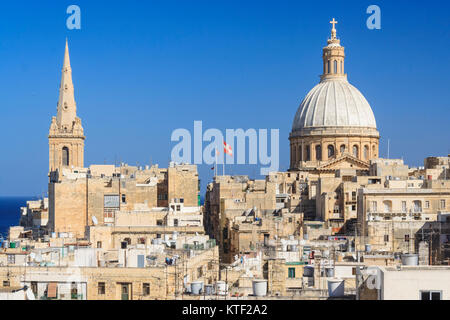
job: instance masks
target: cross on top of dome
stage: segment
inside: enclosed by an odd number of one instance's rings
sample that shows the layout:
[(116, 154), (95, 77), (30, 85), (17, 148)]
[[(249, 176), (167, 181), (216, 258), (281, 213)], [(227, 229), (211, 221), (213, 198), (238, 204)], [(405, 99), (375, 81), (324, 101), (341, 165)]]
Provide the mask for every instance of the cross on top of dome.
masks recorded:
[(331, 37), (332, 41), (334, 39), (336, 39), (336, 31), (335, 24), (336, 24), (339, 22), (335, 20), (335, 19), (334, 17), (332, 21), (330, 21), (330, 24), (332, 24)]

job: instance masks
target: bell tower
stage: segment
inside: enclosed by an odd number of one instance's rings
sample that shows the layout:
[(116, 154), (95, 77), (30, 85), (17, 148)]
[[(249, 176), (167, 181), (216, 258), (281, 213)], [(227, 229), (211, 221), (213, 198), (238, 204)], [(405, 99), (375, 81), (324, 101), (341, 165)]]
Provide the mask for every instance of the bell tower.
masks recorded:
[(57, 115), (52, 117), (49, 133), (49, 171), (61, 170), (64, 167), (84, 167), (84, 143), (85, 137), (81, 123), (81, 119), (76, 116), (76, 104), (74, 94), (74, 89), (72, 79), (72, 71), (70, 63), (68, 44), (66, 39), (65, 52), (62, 73), (61, 82), (59, 90), (59, 99), (57, 105)]

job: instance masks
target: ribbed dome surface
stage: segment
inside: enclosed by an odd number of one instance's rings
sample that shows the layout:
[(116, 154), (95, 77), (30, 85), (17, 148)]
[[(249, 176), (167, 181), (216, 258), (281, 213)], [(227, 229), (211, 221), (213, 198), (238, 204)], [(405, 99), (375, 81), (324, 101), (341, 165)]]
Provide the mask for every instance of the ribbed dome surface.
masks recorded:
[(374, 115), (368, 102), (358, 89), (353, 86), (345, 79), (329, 79), (319, 83), (308, 93), (302, 102), (296, 113), (293, 124), (293, 131), (301, 130), (302, 128), (321, 127), (367, 127), (376, 128), (376, 123)]

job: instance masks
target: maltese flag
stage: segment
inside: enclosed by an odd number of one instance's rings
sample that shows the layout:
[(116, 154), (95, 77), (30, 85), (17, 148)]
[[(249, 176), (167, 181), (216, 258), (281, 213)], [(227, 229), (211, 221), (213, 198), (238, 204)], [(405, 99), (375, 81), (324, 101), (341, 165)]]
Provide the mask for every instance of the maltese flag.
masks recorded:
[(232, 149), (230, 145), (228, 145), (225, 141), (223, 142), (224, 146), (224, 153), (229, 155), (232, 156), (233, 156)]

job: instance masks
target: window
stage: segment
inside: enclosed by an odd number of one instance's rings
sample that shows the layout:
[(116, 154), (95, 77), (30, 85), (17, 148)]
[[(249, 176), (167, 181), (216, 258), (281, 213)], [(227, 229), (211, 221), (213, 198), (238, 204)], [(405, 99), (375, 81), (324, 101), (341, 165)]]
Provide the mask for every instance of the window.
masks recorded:
[(292, 159), (291, 160), (294, 165), (295, 165), (296, 161), (296, 146), (293, 146), (292, 148), (291, 155)]
[(334, 60), (334, 72), (336, 75), (337, 71), (337, 62), (338, 61)]
[(356, 201), (356, 191), (352, 191), (352, 201)]
[(345, 152), (346, 148), (346, 147), (344, 144), (340, 146), (340, 152), (341, 154)]
[(389, 242), (389, 235), (384, 235), (384, 242)]
[(332, 61), (328, 60), (327, 65), (327, 73), (331, 73), (331, 62)]
[(421, 300), (441, 300), (442, 298), (442, 291), (420, 291), (420, 296)]
[(33, 281), (31, 283), (31, 290), (35, 296), (38, 294), (38, 286), (37, 282)]
[(65, 166), (69, 166), (69, 149), (67, 147), (63, 147), (62, 150), (62, 165)]
[(10, 285), (10, 281), (8, 280), (4, 281), (3, 282), (3, 287), (9, 287)]
[(197, 277), (200, 278), (203, 276), (203, 269), (202, 267), (198, 267), (197, 270)]
[(126, 194), (122, 194), (122, 199), (121, 197), (122, 203), (126, 203)]
[(440, 202), (440, 207), (441, 209), (445, 209), (446, 207), (446, 203), (444, 199), (441, 199)]
[(145, 296), (149, 296), (150, 294), (150, 284), (148, 283), (143, 283), (143, 295)]
[(162, 226), (163, 224), (163, 220), (159, 220), (161, 219), (157, 220), (157, 226)]
[(288, 278), (295, 278), (295, 268), (288, 268)]
[(328, 158), (330, 158), (334, 156), (335, 152), (334, 150), (334, 146), (330, 145), (328, 145)]
[(72, 282), (71, 285), (71, 299), (75, 300), (78, 299), (78, 291), (77, 284), (74, 282)]
[(102, 248), (102, 242), (101, 241), (97, 241), (97, 248)]
[(100, 295), (104, 295), (105, 293), (105, 282), (98, 282), (98, 294)]
[(359, 157), (359, 149), (357, 145), (354, 145), (353, 148), (353, 156), (357, 158)]
[(369, 148), (366, 144), (366, 146), (364, 146), (364, 159), (368, 160), (367, 159), (369, 158)]
[(15, 255), (11, 254), (8, 254), (7, 257), (7, 263), (10, 264), (15, 264)]
[(425, 201), (425, 208), (427, 208), (427, 210), (430, 206), (430, 202), (429, 201)]
[(377, 212), (377, 202), (376, 201), (372, 201), (371, 205), (372, 209), (373, 212)]
[(422, 211), (422, 202), (419, 200), (417, 200), (413, 202), (414, 209), (414, 213), (415, 212), (417, 213)]
[(178, 225), (178, 219), (174, 219), (174, 226), (177, 227)]
[(409, 242), (410, 240), (410, 235), (409, 234), (405, 234), (404, 239), (405, 237), (405, 242)]
[(390, 201), (383, 201), (384, 208), (384, 212), (387, 213), (391, 212), (392, 206), (392, 202)]
[(406, 212), (407, 211), (406, 206), (406, 201), (402, 201), (402, 212)]
[(316, 156), (316, 160), (320, 161), (322, 158), (322, 154), (321, 147), (320, 145), (316, 145), (315, 150)]
[(305, 150), (306, 152), (306, 161), (310, 161), (311, 159), (310, 150), (310, 146), (306, 146)]
[(127, 283), (122, 283), (121, 286), (121, 300), (129, 300), (130, 296), (129, 298), (129, 292), (130, 292), (129, 288), (129, 284)]

